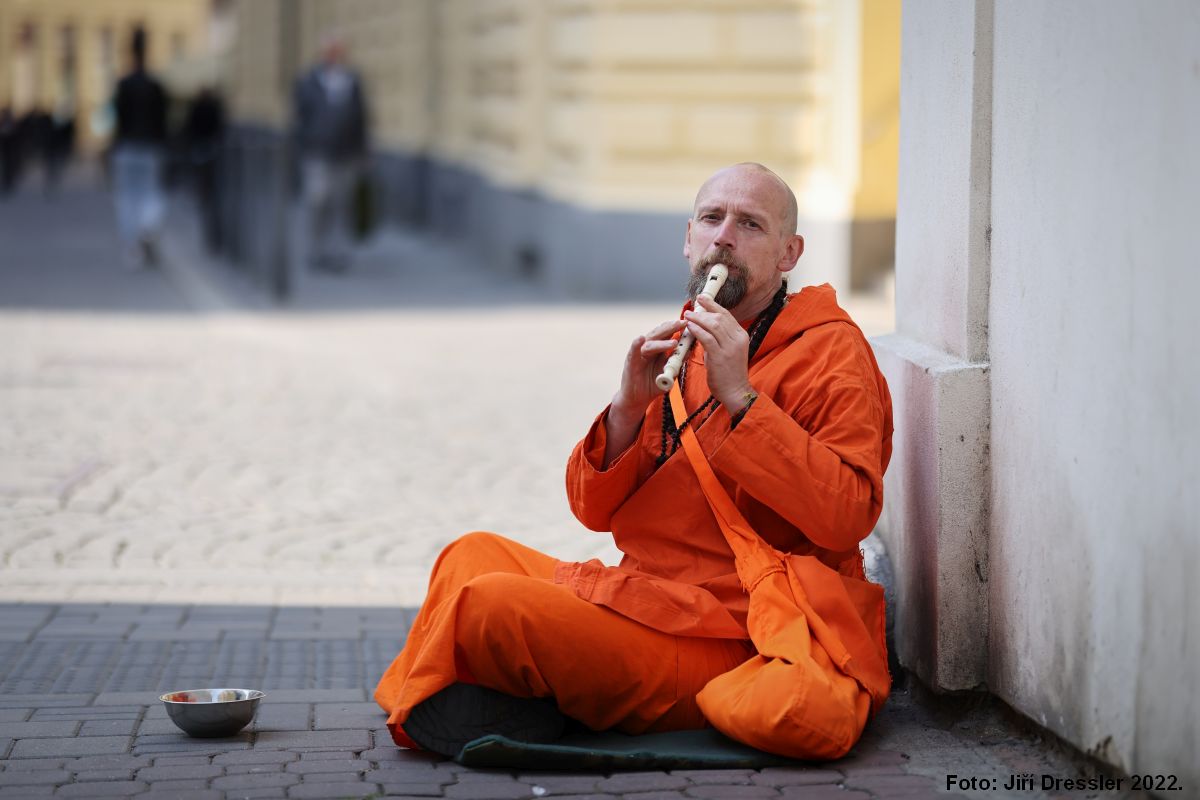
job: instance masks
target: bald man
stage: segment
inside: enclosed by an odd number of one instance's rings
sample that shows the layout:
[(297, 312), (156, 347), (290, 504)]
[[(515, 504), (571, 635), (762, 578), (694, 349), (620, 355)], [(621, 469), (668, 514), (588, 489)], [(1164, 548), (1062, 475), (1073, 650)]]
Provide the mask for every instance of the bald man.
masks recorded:
[[(624, 557), (618, 566), (560, 561), (492, 533), (470, 533), (445, 548), (435, 565), (427, 598), (401, 651), (375, 690), (396, 743), (453, 756), (468, 742), (492, 732), (531, 742), (553, 741), (571, 720), (594, 730), (617, 729), (631, 734), (705, 727), (695, 696), (709, 681), (756, 655), (746, 627), (748, 596), (739, 580), (731, 552), (680, 446), (681, 429), (691, 427), (721, 484), (758, 535), (779, 551), (814, 556), (841, 576), (863, 578), (860, 541), (869, 534), (882, 508), (882, 478), (891, 453), (891, 407), (888, 391), (866, 340), (825, 284), (789, 295), (783, 278), (804, 252), (804, 239), (796, 233), (796, 200), (785, 182), (761, 164), (740, 164), (718, 171), (699, 188), (682, 249), (690, 269), (686, 296), (694, 297), (714, 263), (726, 264), (730, 275), (716, 297), (687, 302), (679, 319), (665, 321), (631, 342), (616, 393), (571, 454), (565, 477), (572, 513), (591, 531), (610, 532)], [(689, 416), (676, 421), (655, 379), (685, 328), (697, 339), (678, 379)], [(840, 725), (841, 721), (814, 707), (814, 725)]]

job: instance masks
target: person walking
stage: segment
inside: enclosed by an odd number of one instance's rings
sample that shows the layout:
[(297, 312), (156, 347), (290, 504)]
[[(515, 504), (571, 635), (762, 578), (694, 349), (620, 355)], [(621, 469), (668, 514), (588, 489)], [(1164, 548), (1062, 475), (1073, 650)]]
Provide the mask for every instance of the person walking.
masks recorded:
[(225, 130), (225, 111), (221, 98), (212, 87), (205, 87), (194, 98), (189, 109), (183, 132), (188, 154), (197, 206), (199, 211), (206, 245), (210, 253), (216, 253), (220, 243), (220, 215), (218, 205), (218, 177), (222, 144)]
[(146, 69), (147, 36), (143, 28), (134, 30), (131, 43), (132, 71), (118, 82), (113, 102), (116, 119), (116, 127), (111, 166), (118, 227), (130, 266), (134, 268), (153, 268), (159, 264), (158, 237), (165, 210), (162, 176), (167, 140), (167, 96), (162, 86)]
[(330, 36), (321, 47), (321, 61), (297, 80), (294, 91), (294, 115), (295, 135), (301, 158), (303, 198), (309, 233), (308, 260), (312, 268), (341, 273), (348, 268), (350, 259), (349, 216), (353, 191), (362, 169), (367, 150), (367, 111), (361, 79), (346, 63), (346, 49), (342, 39)]

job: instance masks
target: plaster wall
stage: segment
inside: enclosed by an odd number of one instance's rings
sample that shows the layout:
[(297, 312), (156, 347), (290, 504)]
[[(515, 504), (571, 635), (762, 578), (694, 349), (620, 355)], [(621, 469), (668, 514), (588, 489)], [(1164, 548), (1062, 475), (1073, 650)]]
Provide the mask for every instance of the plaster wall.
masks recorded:
[(985, 215), (989, 172), (989, 153), (981, 140), (990, 125), (990, 3), (964, 3), (941, 0), (906, 7), (902, 22), (900, 176), (896, 248), (896, 261), (906, 268), (896, 287), (897, 332), (968, 362), (986, 359), (986, 278), (984, 230), (972, 224)]
[(1081, 747), (1130, 771), (1178, 775), (1184, 787), (1200, 787), (1200, 593), (1194, 576), (1200, 565), (1200, 426), (1200, 343), (1196, 307), (1200, 286), (1195, 233), (1200, 214), (1200, 158), (1200, 8), (1193, 2), (1123, 3), (996, 4), (990, 316), (989, 336), (992, 371), (992, 474), (989, 687), (1012, 705)]
[(896, 638), (900, 661), (937, 690), (965, 690), (983, 687), (987, 675), (987, 547), (989, 408), (986, 324), (989, 265), (986, 232), (991, 170), (989, 158), (992, 23), (991, 2), (907, 2), (903, 13), (900, 104), (900, 178), (896, 257), (896, 334), (872, 342), (894, 401), (895, 455), (885, 477), (885, 505), (878, 529), (891, 554), (897, 587)]

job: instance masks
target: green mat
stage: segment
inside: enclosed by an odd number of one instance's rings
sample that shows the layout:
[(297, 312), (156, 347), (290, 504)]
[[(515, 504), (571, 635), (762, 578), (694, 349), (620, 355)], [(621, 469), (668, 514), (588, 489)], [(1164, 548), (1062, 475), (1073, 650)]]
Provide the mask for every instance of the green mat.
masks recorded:
[(767, 753), (731, 740), (713, 729), (631, 736), (612, 732), (571, 734), (551, 744), (532, 744), (515, 741), (499, 735), (485, 736), (468, 743), (455, 758), (458, 763), (474, 768), (508, 768), (558, 770), (651, 770), (749, 768), (755, 769), (776, 766), (795, 766), (803, 763)]

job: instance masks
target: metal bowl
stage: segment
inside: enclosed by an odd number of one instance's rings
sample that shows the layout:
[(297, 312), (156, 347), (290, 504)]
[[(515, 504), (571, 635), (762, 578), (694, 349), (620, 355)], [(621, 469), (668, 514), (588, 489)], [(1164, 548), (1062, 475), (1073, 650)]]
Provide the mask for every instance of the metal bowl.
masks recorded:
[(253, 719), (260, 701), (266, 694), (257, 690), (223, 688), (210, 689), (196, 689), (172, 692), (161, 695), (160, 699), (164, 704), (171, 720), (190, 737), (209, 738), (233, 736), (241, 730)]

